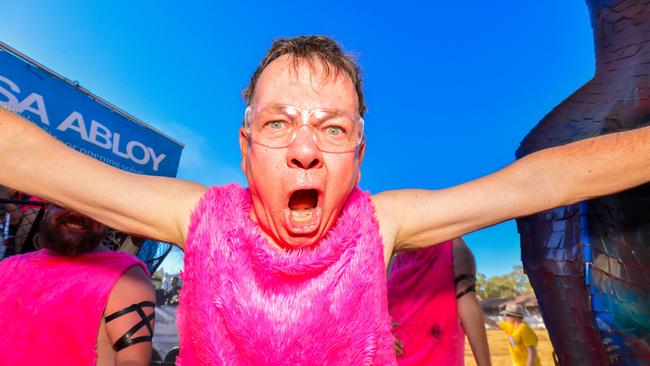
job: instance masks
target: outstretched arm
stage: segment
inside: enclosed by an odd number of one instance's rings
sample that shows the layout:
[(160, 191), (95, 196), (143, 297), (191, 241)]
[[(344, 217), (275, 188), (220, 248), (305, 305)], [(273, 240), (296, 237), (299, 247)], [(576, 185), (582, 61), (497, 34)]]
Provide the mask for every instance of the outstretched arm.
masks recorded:
[(109, 166), (69, 148), (21, 117), (1, 107), (0, 109), (0, 184), (34, 195), (84, 214), (120, 231), (182, 245), (185, 237), (191, 211), (206, 187), (177, 179), (131, 174)]
[(451, 188), (437, 191), (419, 190), (386, 191), (372, 197), (387, 250), (422, 247), (441, 242), (510, 219), (635, 187), (650, 180), (650, 126), (635, 130), (610, 134), (536, 152), (491, 175)]

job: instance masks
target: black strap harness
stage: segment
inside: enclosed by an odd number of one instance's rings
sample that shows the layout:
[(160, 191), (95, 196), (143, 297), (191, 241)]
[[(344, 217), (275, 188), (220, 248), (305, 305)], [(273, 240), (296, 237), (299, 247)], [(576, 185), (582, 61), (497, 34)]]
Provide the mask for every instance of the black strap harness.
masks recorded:
[(475, 288), (476, 278), (474, 274), (461, 274), (454, 279), (454, 284), (458, 286), (458, 283), (464, 280), (468, 281), (472, 284), (460, 292), (456, 294), (456, 298), (459, 299), (465, 295), (471, 292), (476, 292), (476, 286)]
[[(155, 304), (150, 301), (144, 301), (137, 304), (133, 304), (123, 309), (105, 317), (105, 322), (108, 323), (117, 318), (134, 311), (140, 316), (141, 320), (130, 329), (112, 345), (118, 351), (138, 343), (145, 342), (151, 342), (154, 331), (151, 323), (155, 318), (155, 312), (153, 312), (149, 315), (146, 315), (143, 309), (145, 307), (150, 307), (155, 308)], [(142, 336), (131, 339), (132, 336), (144, 326), (146, 326), (150, 334), (145, 336)]]

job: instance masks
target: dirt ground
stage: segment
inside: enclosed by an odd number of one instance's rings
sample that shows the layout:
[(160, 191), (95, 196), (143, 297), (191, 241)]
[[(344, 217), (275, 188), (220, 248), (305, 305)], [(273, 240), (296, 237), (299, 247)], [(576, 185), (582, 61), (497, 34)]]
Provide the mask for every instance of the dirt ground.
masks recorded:
[[(510, 366), (512, 365), (507, 345), (508, 340), (504, 332), (500, 330), (488, 330), (487, 333), (491, 356), (493, 366)], [(553, 348), (546, 330), (534, 330), (537, 336), (539, 341), (537, 349), (542, 366), (554, 366), (553, 357), (552, 358)], [(469, 344), (466, 341), (465, 352), (465, 362), (466, 366), (476, 366)]]

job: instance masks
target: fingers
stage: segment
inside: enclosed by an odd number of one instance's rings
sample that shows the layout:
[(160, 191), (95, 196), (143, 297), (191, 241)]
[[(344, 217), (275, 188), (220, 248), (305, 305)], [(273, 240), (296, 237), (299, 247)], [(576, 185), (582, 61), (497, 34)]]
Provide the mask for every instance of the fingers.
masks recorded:
[(394, 338), (394, 346), (393, 344), (394, 350), (397, 356), (401, 356), (404, 352), (404, 346), (403, 342), (399, 339), (397, 337), (393, 336)]
[[(394, 335), (393, 334), (394, 341), (394, 345), (393, 343), (394, 350), (397, 356), (401, 356), (404, 352), (404, 345), (402, 341)], [(399, 323), (391, 318), (391, 324), (393, 328), (399, 327)], [(394, 333), (395, 329), (393, 329)]]

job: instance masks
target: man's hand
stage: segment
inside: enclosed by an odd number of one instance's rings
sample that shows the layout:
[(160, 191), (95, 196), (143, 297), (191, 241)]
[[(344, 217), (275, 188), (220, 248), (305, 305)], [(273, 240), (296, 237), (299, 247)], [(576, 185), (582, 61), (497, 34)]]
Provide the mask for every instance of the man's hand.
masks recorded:
[[(393, 334), (394, 342), (393, 346), (396, 354), (398, 356), (399, 356), (403, 355), (404, 351), (404, 345), (402, 341)], [(393, 320), (392, 319), (393, 333), (395, 330), (399, 325), (398, 323)]]
[(394, 350), (397, 356), (401, 356), (404, 352), (404, 346), (402, 341), (395, 336), (393, 336), (394, 340)]

